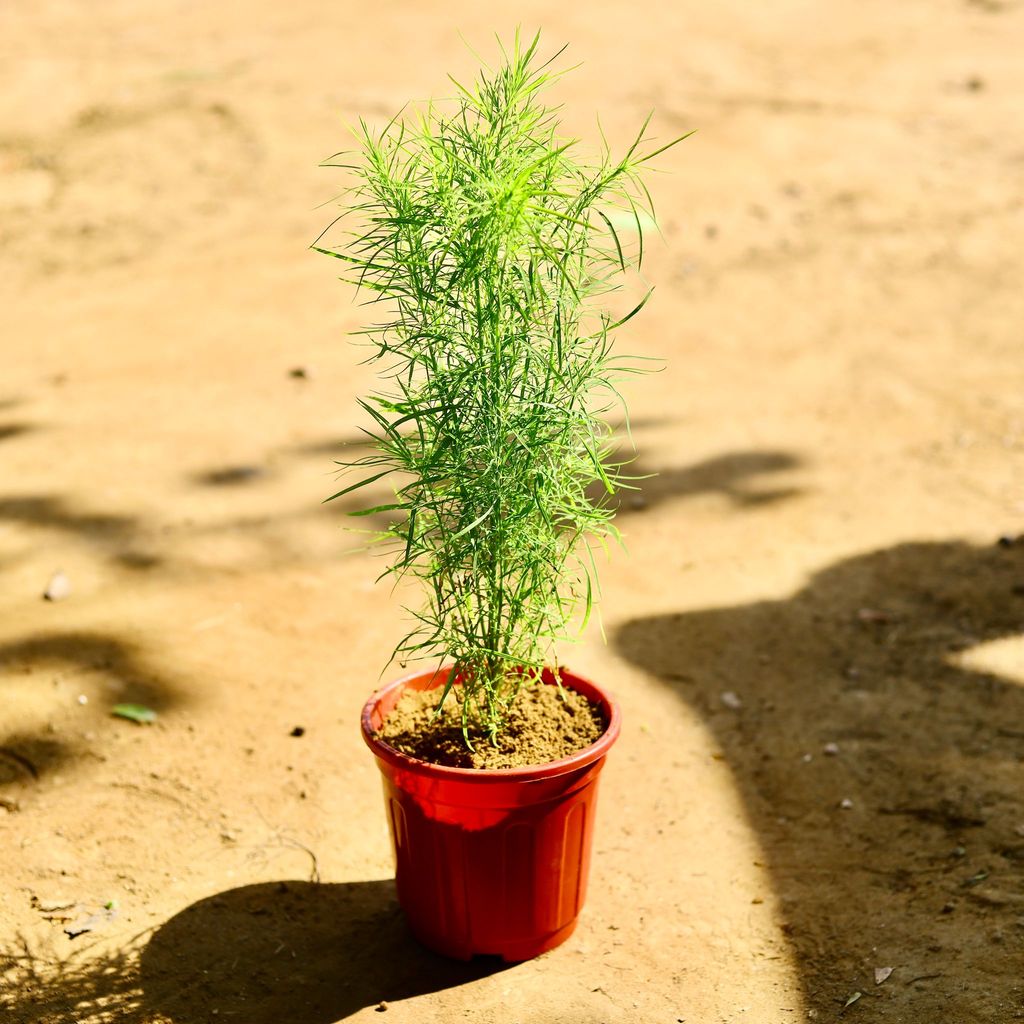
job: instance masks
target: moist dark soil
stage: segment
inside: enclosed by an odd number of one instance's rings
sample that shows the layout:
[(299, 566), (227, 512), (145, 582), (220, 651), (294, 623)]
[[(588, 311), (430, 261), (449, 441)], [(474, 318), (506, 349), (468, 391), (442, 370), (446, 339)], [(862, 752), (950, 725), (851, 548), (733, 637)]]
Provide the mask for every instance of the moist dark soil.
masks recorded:
[(468, 750), (463, 736), (458, 690), (453, 690), (445, 701), (440, 715), (434, 716), (440, 690), (407, 691), (383, 724), (378, 736), (395, 749), (425, 761), (450, 767), (489, 769), (508, 769), (539, 765), (566, 757), (590, 745), (600, 737), (607, 726), (600, 708), (575, 691), (543, 683), (523, 684), (507, 716), (504, 728), (492, 745), (484, 735), (469, 733), (474, 750)]

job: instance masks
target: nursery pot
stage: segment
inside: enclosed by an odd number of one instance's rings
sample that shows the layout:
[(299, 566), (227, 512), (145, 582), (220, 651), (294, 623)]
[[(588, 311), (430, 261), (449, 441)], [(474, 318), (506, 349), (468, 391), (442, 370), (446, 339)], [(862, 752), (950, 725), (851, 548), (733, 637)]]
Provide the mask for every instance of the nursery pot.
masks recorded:
[[(361, 723), (363, 737), (375, 755), (382, 774), (387, 817), (393, 845), (398, 896), (414, 934), (427, 947), (454, 958), (468, 959), (477, 954), (498, 955), (508, 962), (529, 959), (560, 944), (572, 934), (584, 901), (589, 865), (598, 779), (607, 753), (620, 732), (620, 710), (609, 694), (590, 682), (562, 669), (560, 682), (600, 706), (607, 725), (596, 743), (563, 759), (536, 766), (504, 770), (481, 770), (440, 766), (403, 754), (388, 746), (375, 735), (406, 689), (433, 689), (446, 683), (450, 669), (410, 675), (378, 690), (364, 706)], [(554, 685), (554, 675), (545, 670), (543, 683)]]

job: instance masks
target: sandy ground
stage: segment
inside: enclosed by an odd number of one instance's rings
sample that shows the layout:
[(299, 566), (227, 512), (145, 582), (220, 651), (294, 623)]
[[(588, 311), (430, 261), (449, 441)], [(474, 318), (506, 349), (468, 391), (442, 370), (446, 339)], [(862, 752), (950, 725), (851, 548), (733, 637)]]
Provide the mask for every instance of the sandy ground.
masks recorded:
[[(633, 4), (231, 3), (7, 1), (0, 9), (0, 939), (6, 971), (0, 1006), (11, 1022), (327, 1023), (343, 1019), (421, 1021), (700, 1024), (817, 1020), (1001, 1022), (1024, 1019), (1024, 806), (1020, 800), (1024, 729), (1024, 544), (995, 543), (1024, 532), (1024, 365), (1022, 361), (1024, 6), (1014, 0), (675, 3), (670, 13)], [(660, 473), (620, 520), (631, 550), (604, 570), (606, 646), (595, 632), (566, 660), (619, 693), (627, 724), (605, 774), (590, 900), (577, 934), (559, 951), (514, 967), (447, 965), (411, 943), (391, 896), (389, 852), (375, 769), (357, 734), (357, 714), (401, 628), (401, 612), (330, 506), (331, 460), (355, 431), (366, 374), (344, 337), (362, 315), (328, 261), (307, 251), (341, 182), (316, 162), (346, 145), (343, 120), (379, 119), (474, 67), (456, 30), (481, 47), (519, 22), (586, 63), (560, 89), (572, 127), (592, 134), (595, 112), (620, 140), (654, 107), (660, 136), (697, 128), (653, 183), (666, 238), (650, 255), (656, 298), (621, 341), (628, 350), (667, 359), (667, 369), (632, 388), (642, 468)], [(109, 715), (117, 700), (141, 701), (161, 716), (148, 728)], [(40, 596), (58, 568), (73, 588), (59, 603)], [(71, 940), (64, 930), (90, 914), (94, 929)]]

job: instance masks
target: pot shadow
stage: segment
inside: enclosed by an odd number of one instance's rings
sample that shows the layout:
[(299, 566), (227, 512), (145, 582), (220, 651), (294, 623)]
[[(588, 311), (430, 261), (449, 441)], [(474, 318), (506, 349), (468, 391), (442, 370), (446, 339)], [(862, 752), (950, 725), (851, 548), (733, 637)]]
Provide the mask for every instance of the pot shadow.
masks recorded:
[[(1021, 762), (1024, 757), (1024, 683), (981, 668), (979, 644), (1020, 637), (1024, 631), (1024, 543), (1006, 541), (987, 549), (957, 542), (907, 544), (845, 560), (813, 576), (805, 588), (786, 600), (638, 619), (619, 627), (613, 640), (619, 653), (669, 686), (704, 720), (729, 766), (762, 849), (810, 1011), (831, 1016), (857, 991), (862, 1009), (906, 1020), (994, 1020), (1017, 1019), (1024, 992), (1018, 967), (1024, 944), (1024, 818), (1020, 802)], [(872, 974), (875, 968), (896, 968), (883, 986)]]
[(408, 933), (390, 880), (333, 884), (298, 881), (254, 884), (222, 892), (187, 906), (148, 936), (112, 954), (76, 957), (56, 966), (14, 950), (0, 960), (17, 982), (0, 1001), (15, 1024), (46, 1020), (49, 1024), (104, 1024), (108, 1021), (137, 1024), (157, 1019), (174, 1024), (208, 1024), (212, 1020), (236, 1020), (251, 1024), (331, 1024), (368, 1008), (469, 983), (508, 967), (494, 957), (464, 963), (451, 961), (426, 951)]

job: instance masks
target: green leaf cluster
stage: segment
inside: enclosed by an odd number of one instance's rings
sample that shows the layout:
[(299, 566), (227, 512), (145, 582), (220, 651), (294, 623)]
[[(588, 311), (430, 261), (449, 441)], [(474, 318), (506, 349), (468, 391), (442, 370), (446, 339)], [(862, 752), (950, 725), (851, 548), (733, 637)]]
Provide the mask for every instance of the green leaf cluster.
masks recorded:
[(351, 170), (356, 183), (344, 198), (342, 245), (313, 247), (346, 263), (352, 280), (386, 310), (386, 320), (367, 329), (382, 388), (359, 403), (369, 416), (370, 455), (339, 464), (356, 478), (333, 499), (384, 479), (392, 483), (393, 499), (354, 514), (387, 514), (391, 525), (379, 538), (392, 544), (386, 576), (419, 578), (426, 598), (393, 655), (400, 661), (433, 656), (452, 662), (460, 702), (464, 736), (495, 737), (521, 683), (554, 662), (557, 642), (575, 637), (588, 620), (597, 589), (592, 546), (616, 535), (608, 497), (628, 481), (614, 451), (609, 415), (622, 404), (617, 385), (641, 365), (612, 353), (612, 332), (641, 310), (650, 293), (624, 315), (614, 316), (600, 299), (619, 288), (625, 272), (642, 264), (644, 226), (653, 223), (652, 201), (639, 173), (645, 163), (668, 147), (647, 148), (646, 124), (622, 156), (614, 159), (606, 142), (591, 162), (577, 157), (577, 143), (560, 135), (558, 110), (542, 103), (542, 92), (563, 74), (538, 57), (539, 37), (525, 46), (517, 36), (495, 69), (485, 68), (470, 86), (455, 82), (456, 99), (400, 115), (377, 133), (360, 122), (358, 159), (351, 163), (328, 162)]

